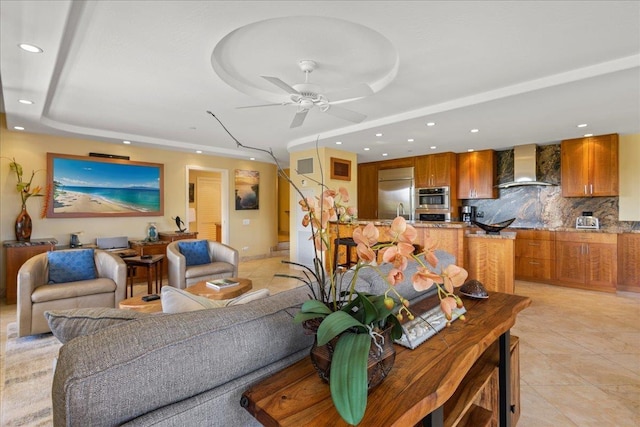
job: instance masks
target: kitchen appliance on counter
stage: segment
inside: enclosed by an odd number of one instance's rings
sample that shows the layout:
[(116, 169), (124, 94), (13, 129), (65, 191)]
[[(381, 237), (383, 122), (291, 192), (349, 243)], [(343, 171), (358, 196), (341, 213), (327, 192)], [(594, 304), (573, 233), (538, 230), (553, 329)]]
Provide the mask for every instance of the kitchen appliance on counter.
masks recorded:
[(599, 229), (599, 219), (593, 216), (593, 212), (582, 212), (582, 215), (577, 217), (576, 222), (576, 229)]
[(461, 207), (461, 221), (466, 223), (470, 226), (472, 222), (476, 220), (476, 206), (471, 206), (467, 205)]
[(392, 219), (397, 216), (401, 216), (409, 220), (414, 220), (414, 199), (413, 195), (414, 191), (414, 167), (405, 168), (383, 169), (378, 171), (378, 219)]

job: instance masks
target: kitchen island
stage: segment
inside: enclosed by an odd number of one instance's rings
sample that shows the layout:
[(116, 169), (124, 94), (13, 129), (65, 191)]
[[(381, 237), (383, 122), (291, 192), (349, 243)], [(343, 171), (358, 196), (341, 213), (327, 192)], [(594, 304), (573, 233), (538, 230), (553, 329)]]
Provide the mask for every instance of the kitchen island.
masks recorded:
[[(417, 231), (417, 237), (414, 243), (421, 252), (424, 248), (425, 242), (430, 238), (435, 243), (436, 248), (453, 254), (456, 258), (458, 265), (462, 265), (469, 273), (469, 279), (476, 279), (481, 281), (487, 290), (508, 293), (514, 293), (514, 244), (517, 233), (511, 232), (502, 232), (497, 235), (489, 235), (475, 227), (471, 227), (463, 222), (448, 222), (408, 221)], [(354, 229), (372, 223), (380, 230), (379, 242), (392, 241), (389, 233), (392, 220), (374, 220), (360, 220), (349, 223), (332, 223), (330, 229), (330, 238), (332, 243), (327, 259), (333, 260), (336, 247), (333, 243), (337, 237), (343, 238), (352, 237)], [(346, 250), (352, 250), (351, 260), (356, 259), (355, 248), (339, 245), (338, 249), (337, 264), (345, 264), (347, 259)]]

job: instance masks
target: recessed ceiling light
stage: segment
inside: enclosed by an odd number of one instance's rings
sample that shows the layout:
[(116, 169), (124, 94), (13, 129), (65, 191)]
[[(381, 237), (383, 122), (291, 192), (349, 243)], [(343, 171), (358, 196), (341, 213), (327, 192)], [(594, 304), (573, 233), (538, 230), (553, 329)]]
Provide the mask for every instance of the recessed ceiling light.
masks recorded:
[(24, 43), (22, 43), (18, 45), (20, 48), (28, 52), (33, 53), (42, 53), (43, 51), (40, 47), (30, 44)]
[(35, 102), (29, 100), (23, 99), (18, 100), (19, 103), (27, 105), (31, 105)]
[(369, 147), (365, 147), (364, 150), (364, 151), (368, 151), (371, 149)]
[(384, 134), (381, 133), (376, 133), (376, 137), (380, 137)]
[(469, 149), (466, 151), (471, 152), (475, 151), (473, 150), (475, 149)]
[(131, 144), (131, 141), (125, 140), (124, 139), (123, 144), (128, 144), (126, 145)]
[(587, 133), (589, 134), (585, 134), (584, 137), (590, 137), (594, 135), (591, 133)]
[(587, 124), (585, 123), (581, 124), (576, 125), (578, 126), (576, 127), (581, 128), (587, 127)]
[(16, 130), (25, 130), (25, 128), (21, 126), (14, 126), (13, 128)]
[(414, 139), (412, 138), (410, 138), (406, 141), (410, 142), (414, 142)]
[(478, 133), (479, 131), (479, 129), (471, 129), (470, 132), (473, 133)]
[(438, 148), (435, 146), (431, 146), (430, 149), (434, 150), (434, 149)]
[(431, 127), (436, 125), (436, 123), (434, 122), (429, 122), (425, 124), (427, 125), (425, 126)]
[(196, 150), (197, 155), (198, 154), (201, 154), (203, 152), (200, 150)]
[(336, 141), (336, 143), (334, 144), (338, 145), (342, 145), (342, 142), (340, 141)]
[(382, 153), (383, 158), (384, 157), (388, 156), (388, 153)]
[(252, 161), (253, 161), (257, 158), (253, 157), (248, 158)]

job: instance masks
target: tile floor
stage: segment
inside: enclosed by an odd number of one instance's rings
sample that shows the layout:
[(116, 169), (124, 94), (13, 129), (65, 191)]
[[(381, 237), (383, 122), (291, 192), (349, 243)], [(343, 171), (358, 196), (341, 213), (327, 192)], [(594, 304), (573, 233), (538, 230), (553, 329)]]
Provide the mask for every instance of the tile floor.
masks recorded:
[[(520, 314), (512, 333), (520, 337), (521, 377), (521, 397), (522, 413), (518, 427), (569, 426), (640, 426), (640, 320), (640, 294), (626, 293), (609, 294), (517, 281), (515, 293), (532, 297), (533, 304)], [(278, 257), (240, 262), (239, 275), (253, 280), (254, 289), (268, 287), (273, 294), (299, 284), (293, 279), (274, 277), (275, 273), (298, 273), (280, 262), (284, 259)], [(7, 306), (2, 303), (0, 307), (0, 360), (4, 359), (3, 355), (6, 338), (6, 323), (15, 321), (16, 305)], [(146, 285), (137, 285), (134, 294), (144, 293)]]

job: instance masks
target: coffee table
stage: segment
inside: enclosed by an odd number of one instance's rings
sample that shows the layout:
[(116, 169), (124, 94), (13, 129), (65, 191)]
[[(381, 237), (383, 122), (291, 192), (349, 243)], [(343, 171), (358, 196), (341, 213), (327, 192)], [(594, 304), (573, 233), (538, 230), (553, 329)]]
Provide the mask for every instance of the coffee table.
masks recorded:
[[(228, 299), (236, 297), (252, 289), (252, 280), (243, 278), (229, 278), (239, 282), (239, 285), (219, 290), (212, 289), (206, 286), (206, 281), (199, 282), (195, 285), (186, 288), (185, 290), (193, 294), (216, 300)], [(161, 300), (159, 299), (147, 302), (142, 300), (143, 295), (140, 295), (122, 300), (119, 304), (119, 309), (125, 309), (148, 313), (162, 312)]]
[(218, 290), (211, 288), (206, 285), (206, 281), (201, 281), (194, 285), (187, 287), (185, 290), (194, 294), (216, 300), (218, 300), (234, 298), (252, 289), (252, 282), (250, 279), (242, 278), (228, 278), (231, 280), (238, 281), (238, 285)]
[(119, 306), (120, 309), (124, 309), (147, 313), (153, 313), (162, 312), (161, 300), (159, 299), (147, 302), (142, 300), (143, 295), (139, 295), (120, 301)]

